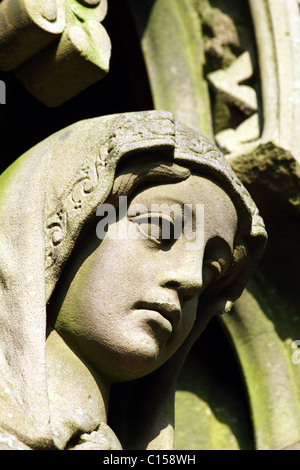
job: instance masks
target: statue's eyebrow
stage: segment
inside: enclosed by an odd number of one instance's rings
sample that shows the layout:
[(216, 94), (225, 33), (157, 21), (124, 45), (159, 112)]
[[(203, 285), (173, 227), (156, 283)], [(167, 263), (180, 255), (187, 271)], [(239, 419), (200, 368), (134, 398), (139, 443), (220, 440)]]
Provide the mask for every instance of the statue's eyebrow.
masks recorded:
[(148, 214), (161, 212), (163, 215), (164, 213), (169, 215), (170, 211), (174, 213), (175, 217), (181, 216), (179, 217), (183, 218), (184, 213), (183, 208), (184, 210), (184, 203), (176, 198), (167, 196), (163, 198), (157, 197), (144, 203), (136, 202), (133, 199), (129, 205), (127, 213), (130, 213), (130, 208), (136, 204), (138, 205), (144, 206), (145, 210), (140, 213), (146, 213), (147, 211)]

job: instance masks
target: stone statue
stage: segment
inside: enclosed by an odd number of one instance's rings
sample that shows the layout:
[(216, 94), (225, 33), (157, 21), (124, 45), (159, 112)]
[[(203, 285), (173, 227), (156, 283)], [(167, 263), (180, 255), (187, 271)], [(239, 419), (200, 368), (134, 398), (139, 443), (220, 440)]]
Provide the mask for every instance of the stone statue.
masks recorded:
[[(263, 222), (254, 203), (218, 149), (209, 141), (195, 131), (175, 121), (170, 113), (161, 110), (99, 117), (82, 121), (62, 130), (35, 146), (8, 168), (1, 176), (1, 246), (0, 415), (0, 442), (3, 448), (48, 449), (173, 449), (174, 395), (177, 375), (191, 347), (214, 315), (229, 311), (234, 301), (241, 295), (263, 252), (266, 236)], [(172, 228), (186, 206), (189, 211), (189, 227), (176, 238), (172, 232), (165, 238), (161, 236), (163, 223), (167, 220)], [(103, 238), (99, 236), (105, 215), (101, 208), (115, 208), (117, 217), (108, 221)], [(123, 225), (136, 236), (113, 237)], [(128, 203), (125, 213), (121, 203), (123, 197)], [(160, 208), (158, 213), (153, 213), (153, 205)], [(190, 234), (201, 234), (195, 241)]]

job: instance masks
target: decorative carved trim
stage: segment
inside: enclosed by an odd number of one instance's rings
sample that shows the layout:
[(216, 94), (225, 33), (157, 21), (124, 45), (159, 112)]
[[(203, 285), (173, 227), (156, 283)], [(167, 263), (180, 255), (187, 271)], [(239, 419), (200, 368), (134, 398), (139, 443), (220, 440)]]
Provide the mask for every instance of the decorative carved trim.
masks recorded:
[(98, 157), (93, 167), (85, 165), (79, 169), (76, 179), (72, 184), (69, 190), (68, 195), (65, 200), (60, 202), (59, 207), (55, 213), (51, 216), (49, 218), (46, 225), (46, 238), (47, 242), (46, 257), (46, 269), (51, 268), (56, 261), (58, 256), (58, 251), (66, 236), (68, 228), (68, 220), (73, 218), (75, 213), (82, 210), (83, 205), (89, 203), (89, 197), (96, 189), (102, 172), (99, 171), (99, 167), (105, 168), (106, 163)]

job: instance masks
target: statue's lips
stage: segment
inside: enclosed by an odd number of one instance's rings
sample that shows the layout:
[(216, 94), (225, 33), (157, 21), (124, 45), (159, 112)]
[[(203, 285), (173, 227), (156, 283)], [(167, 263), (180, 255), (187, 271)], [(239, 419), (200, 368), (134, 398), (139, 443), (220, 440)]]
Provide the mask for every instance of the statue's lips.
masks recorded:
[(181, 309), (175, 304), (171, 302), (138, 302), (134, 307), (135, 309), (140, 310), (144, 310), (150, 312), (154, 312), (158, 313), (170, 323), (174, 332), (180, 320), (181, 314)]

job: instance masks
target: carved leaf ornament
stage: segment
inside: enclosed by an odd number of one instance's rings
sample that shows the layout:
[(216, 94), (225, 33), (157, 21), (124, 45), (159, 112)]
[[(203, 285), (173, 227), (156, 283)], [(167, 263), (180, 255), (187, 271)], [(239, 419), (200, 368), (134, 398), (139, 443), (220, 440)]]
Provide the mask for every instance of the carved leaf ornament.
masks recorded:
[(107, 0), (52, 0), (45, 2), (41, 0), (3, 0), (0, 4), (0, 69), (7, 71), (14, 70), (19, 79), (28, 91), (44, 104), (51, 107), (60, 105), (100, 79), (108, 73), (111, 48), (110, 38), (101, 23), (106, 16), (107, 8)]

